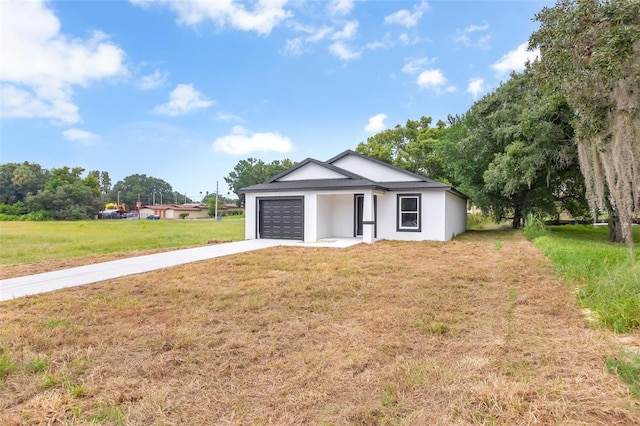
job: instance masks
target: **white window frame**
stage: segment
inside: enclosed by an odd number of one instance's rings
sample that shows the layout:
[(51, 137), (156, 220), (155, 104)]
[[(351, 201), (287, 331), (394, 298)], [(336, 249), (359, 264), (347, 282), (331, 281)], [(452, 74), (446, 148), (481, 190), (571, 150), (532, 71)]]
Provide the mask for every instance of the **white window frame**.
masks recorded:
[[(397, 232), (421, 232), (421, 194), (397, 194)], [(402, 210), (402, 200), (410, 198), (416, 199), (417, 210)], [(417, 218), (416, 225), (410, 226), (403, 225), (402, 218), (402, 214), (416, 214)]]

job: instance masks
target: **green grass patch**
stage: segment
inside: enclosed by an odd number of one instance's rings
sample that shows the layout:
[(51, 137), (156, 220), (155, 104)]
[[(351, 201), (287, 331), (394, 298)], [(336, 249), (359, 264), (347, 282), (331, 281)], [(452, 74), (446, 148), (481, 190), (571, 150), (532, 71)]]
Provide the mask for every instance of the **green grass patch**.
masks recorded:
[(91, 423), (108, 423), (116, 425), (126, 425), (122, 412), (119, 407), (115, 407), (107, 404), (97, 404), (95, 408), (95, 412), (90, 416)]
[(55, 318), (48, 321), (44, 324), (44, 326), (51, 329), (56, 328), (71, 328), (72, 326), (71, 322), (69, 320), (60, 318)]
[(33, 222), (0, 222), (0, 245), (2, 249), (0, 264), (10, 265), (48, 260), (80, 257), (88, 255), (96, 255), (158, 249), (203, 246), (211, 240), (228, 241), (236, 241), (244, 239), (244, 221), (230, 218), (222, 221), (208, 220), (160, 220), (156, 221), (138, 220), (112, 220)]
[(7, 348), (0, 346), (0, 379), (6, 377), (17, 369), (17, 364), (10, 358), (9, 353)]
[[(616, 332), (627, 332), (640, 328), (640, 258), (637, 249), (634, 263), (630, 259), (628, 246), (621, 244), (612, 244), (607, 241), (608, 231), (606, 227), (596, 227), (588, 225), (577, 225), (575, 226), (553, 226), (547, 228), (547, 233), (534, 239), (534, 243), (550, 258), (557, 273), (569, 283), (578, 287), (578, 299), (581, 306), (592, 311), (600, 324)], [(640, 241), (640, 229), (636, 227), (633, 231), (636, 244)]]
[(46, 369), (47, 365), (47, 361), (38, 357), (37, 357), (28, 362), (25, 367), (27, 371), (34, 373), (37, 373), (42, 372)]
[(613, 374), (617, 374), (621, 379), (621, 380), (627, 384), (632, 395), (640, 400), (640, 354), (636, 352), (622, 350), (617, 357), (607, 357), (606, 364), (608, 371)]

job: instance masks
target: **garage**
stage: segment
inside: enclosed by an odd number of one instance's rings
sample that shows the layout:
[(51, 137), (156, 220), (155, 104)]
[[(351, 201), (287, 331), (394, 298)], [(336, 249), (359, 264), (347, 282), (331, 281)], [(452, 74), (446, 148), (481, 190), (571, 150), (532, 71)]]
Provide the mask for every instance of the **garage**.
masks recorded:
[(304, 240), (304, 214), (303, 209), (304, 201), (304, 197), (269, 197), (269, 198), (258, 198), (258, 207), (259, 213), (258, 226), (260, 238), (271, 239), (281, 239)]

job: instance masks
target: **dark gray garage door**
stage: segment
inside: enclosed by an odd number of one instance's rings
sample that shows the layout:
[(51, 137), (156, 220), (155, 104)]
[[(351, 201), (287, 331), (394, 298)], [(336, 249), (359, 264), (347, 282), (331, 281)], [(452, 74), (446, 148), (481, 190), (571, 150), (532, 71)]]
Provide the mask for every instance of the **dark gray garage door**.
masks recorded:
[(303, 232), (304, 226), (303, 216), (304, 218), (303, 207), (304, 201), (303, 197), (297, 197), (293, 198), (268, 198), (259, 200), (259, 224), (260, 238), (273, 239), (286, 239), (303, 240), (304, 236)]

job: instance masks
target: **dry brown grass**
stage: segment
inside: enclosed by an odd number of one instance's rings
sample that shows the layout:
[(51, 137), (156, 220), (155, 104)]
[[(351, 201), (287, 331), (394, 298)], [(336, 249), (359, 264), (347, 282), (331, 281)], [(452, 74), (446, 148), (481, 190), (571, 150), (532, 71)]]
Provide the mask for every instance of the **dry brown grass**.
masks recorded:
[[(382, 242), (343, 250), (282, 247), (207, 261), (141, 275), (0, 303), (0, 342), (15, 368), (0, 380), (0, 424), (82, 424), (95, 423), (143, 425), (204, 424), (445, 425), (490, 424), (640, 424), (640, 408), (617, 378), (605, 372), (603, 357), (617, 351), (608, 333), (587, 328), (571, 294), (555, 279), (548, 262), (533, 245), (512, 233), (499, 238), (472, 238), (446, 243)], [(44, 372), (26, 367), (36, 358), (44, 361)]]

